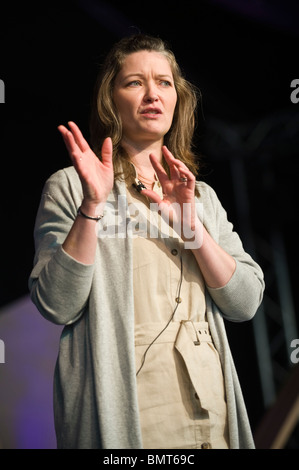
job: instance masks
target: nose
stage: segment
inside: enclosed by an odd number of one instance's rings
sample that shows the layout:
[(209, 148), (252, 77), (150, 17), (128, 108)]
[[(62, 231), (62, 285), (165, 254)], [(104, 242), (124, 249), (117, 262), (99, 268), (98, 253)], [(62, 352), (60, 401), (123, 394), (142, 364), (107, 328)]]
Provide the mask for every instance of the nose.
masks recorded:
[(152, 103), (153, 102), (158, 101), (159, 98), (156, 90), (154, 85), (149, 85), (146, 89), (144, 96), (144, 102), (148, 103)]

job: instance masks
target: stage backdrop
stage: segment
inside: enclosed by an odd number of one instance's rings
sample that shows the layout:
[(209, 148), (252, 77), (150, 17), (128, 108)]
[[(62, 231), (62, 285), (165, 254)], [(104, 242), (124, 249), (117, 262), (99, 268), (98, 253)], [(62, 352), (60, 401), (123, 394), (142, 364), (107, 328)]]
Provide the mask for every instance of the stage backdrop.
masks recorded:
[(47, 449), (56, 448), (53, 414), (53, 376), (62, 327), (52, 324), (43, 318), (32, 303), (29, 297), (25, 296), (0, 310), (0, 334), (1, 346), (0, 369), (0, 449)]

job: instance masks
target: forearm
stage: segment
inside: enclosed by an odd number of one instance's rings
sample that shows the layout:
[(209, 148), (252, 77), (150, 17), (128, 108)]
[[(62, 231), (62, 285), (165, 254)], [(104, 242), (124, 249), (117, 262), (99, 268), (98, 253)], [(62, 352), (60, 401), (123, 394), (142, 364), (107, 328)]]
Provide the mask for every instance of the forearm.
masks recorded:
[[(73, 257), (76, 260), (87, 265), (94, 263), (97, 243), (96, 226), (96, 220), (90, 219), (78, 214), (69, 233), (66, 238), (62, 246), (66, 253)], [(101, 208), (97, 205), (94, 205), (83, 202), (81, 208), (83, 213), (92, 217), (97, 217), (100, 213)]]
[(200, 268), (202, 274), (208, 287), (213, 288), (220, 288), (226, 285), (231, 278), (236, 268), (236, 263), (233, 257), (224, 250), (214, 240), (210, 235), (202, 224), (198, 221), (195, 229), (194, 238), (195, 243), (191, 244), (191, 248), (193, 253)]
[(252, 318), (256, 312), (261, 302), (263, 293), (264, 285), (262, 272), (258, 265), (254, 262), (250, 256), (243, 251), (238, 253), (236, 257), (230, 255), (228, 251), (215, 242), (205, 228), (201, 224), (195, 231), (195, 235), (190, 245), (204, 278), (209, 294), (220, 309), (226, 319), (233, 321), (246, 321)]
[(201, 183), (198, 187), (201, 196), (197, 203), (202, 202), (196, 206), (197, 217), (196, 222), (196, 239), (192, 240), (188, 248), (192, 250), (205, 277), (207, 291), (212, 299), (226, 319), (232, 321), (247, 321), (254, 316), (263, 298), (264, 284), (263, 273), (260, 267), (244, 249), (239, 236), (233, 229), (233, 225), (228, 221), (226, 212), (220, 203), (215, 192), (206, 183)]

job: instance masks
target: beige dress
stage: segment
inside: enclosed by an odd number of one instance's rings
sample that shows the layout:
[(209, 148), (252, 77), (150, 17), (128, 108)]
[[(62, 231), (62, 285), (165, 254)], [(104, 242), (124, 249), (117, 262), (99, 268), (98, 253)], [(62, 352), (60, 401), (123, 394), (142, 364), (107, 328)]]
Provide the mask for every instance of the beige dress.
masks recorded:
[[(143, 444), (143, 448), (158, 449), (228, 448), (227, 412), (222, 371), (218, 354), (213, 344), (205, 314), (205, 286), (199, 267), (191, 250), (184, 250), (183, 242), (159, 216), (151, 211), (149, 201), (130, 186), (127, 192), (132, 224), (133, 242), (133, 260), (135, 323), (135, 349), (138, 397)], [(161, 195), (161, 190), (158, 180), (153, 188)]]

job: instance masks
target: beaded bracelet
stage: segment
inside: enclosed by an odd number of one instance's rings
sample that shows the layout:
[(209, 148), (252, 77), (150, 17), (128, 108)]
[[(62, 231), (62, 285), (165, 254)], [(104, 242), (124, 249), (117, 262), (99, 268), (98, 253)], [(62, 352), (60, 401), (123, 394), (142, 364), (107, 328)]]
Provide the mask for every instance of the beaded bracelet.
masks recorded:
[(87, 215), (81, 211), (81, 207), (79, 207), (77, 211), (77, 214), (83, 216), (83, 217), (91, 220), (98, 221), (102, 219), (104, 215), (104, 214), (99, 215), (101, 216), (96, 217), (92, 217)]

